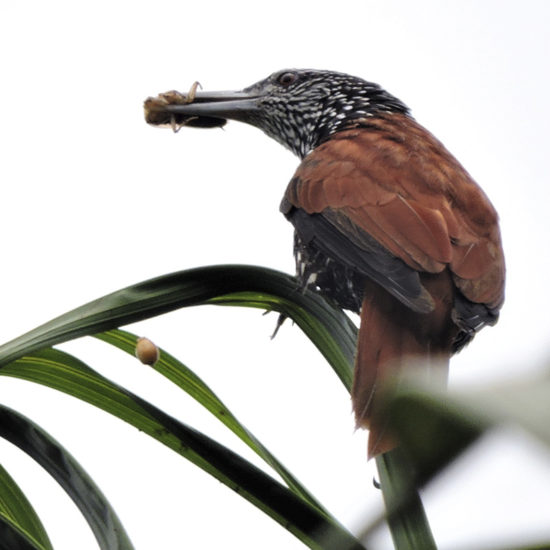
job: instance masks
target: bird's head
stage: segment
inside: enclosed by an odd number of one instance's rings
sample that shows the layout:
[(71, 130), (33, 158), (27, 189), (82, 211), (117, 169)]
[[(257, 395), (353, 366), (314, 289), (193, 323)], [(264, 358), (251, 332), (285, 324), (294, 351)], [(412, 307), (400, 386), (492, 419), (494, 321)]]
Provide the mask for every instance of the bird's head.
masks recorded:
[(345, 74), (331, 71), (286, 69), (278, 72), (238, 92), (197, 92), (191, 103), (167, 106), (166, 110), (184, 118), (195, 117), (193, 126), (209, 126), (221, 125), (228, 119), (241, 121), (257, 127), (302, 158), (335, 132), (353, 125), (359, 119), (363, 119), (380, 112), (394, 112), (407, 113), (408, 109), (403, 103), (376, 84)]

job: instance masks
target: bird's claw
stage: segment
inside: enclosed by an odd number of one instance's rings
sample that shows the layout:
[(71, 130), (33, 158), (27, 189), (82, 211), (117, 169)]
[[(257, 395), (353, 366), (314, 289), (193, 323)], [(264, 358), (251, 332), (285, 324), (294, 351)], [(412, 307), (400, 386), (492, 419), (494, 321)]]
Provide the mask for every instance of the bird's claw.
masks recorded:
[[(288, 317), (285, 313), (280, 313), (277, 319), (276, 325), (274, 331), (271, 336), (272, 341), (276, 336), (280, 328)], [(264, 315), (265, 315), (271, 312), (269, 310), (264, 313)]]

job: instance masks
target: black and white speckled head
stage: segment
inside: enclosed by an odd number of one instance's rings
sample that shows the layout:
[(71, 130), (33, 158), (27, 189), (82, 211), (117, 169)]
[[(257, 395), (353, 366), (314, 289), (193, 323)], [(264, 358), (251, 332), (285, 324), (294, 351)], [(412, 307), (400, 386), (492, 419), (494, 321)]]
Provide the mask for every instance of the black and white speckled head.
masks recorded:
[(302, 158), (329, 136), (335, 132), (349, 126), (355, 121), (382, 111), (407, 113), (408, 109), (403, 103), (376, 84), (342, 73), (317, 70), (300, 70), (286, 69), (275, 73), (242, 91), (256, 97), (258, 108), (251, 112), (247, 122), (261, 129), (268, 135)]
[(376, 84), (346, 74), (329, 71), (302, 69), (287, 69), (279, 71), (239, 92), (196, 92), (191, 101), (184, 104), (170, 105), (162, 108), (175, 118), (177, 123), (208, 127), (222, 126), (226, 119), (238, 120), (255, 126), (302, 158), (334, 133), (352, 125), (357, 121), (381, 112), (391, 112), (408, 113), (408, 108), (403, 103)]

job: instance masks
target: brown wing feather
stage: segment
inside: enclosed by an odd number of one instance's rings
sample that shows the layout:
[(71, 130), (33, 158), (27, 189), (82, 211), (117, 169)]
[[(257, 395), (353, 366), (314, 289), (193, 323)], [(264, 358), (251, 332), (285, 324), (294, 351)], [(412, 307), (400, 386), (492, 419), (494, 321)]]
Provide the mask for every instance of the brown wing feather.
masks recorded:
[[(402, 370), (416, 357), (424, 367), (445, 373), (451, 353), (462, 347), (479, 327), (494, 322), (503, 300), (505, 268), (496, 213), (486, 196), (461, 166), (432, 135), (405, 115), (390, 114), (358, 122), (356, 128), (337, 133), (306, 157), (298, 169), (286, 192), (283, 211), (290, 216), (294, 210), (321, 217), (331, 224), (338, 235), (353, 243), (359, 251), (372, 249), (372, 238), (392, 255), (400, 259), (410, 268), (419, 272), (419, 281), (430, 299), (430, 308), (411, 308), (410, 297), (405, 293), (406, 301), (395, 294), (380, 292), (377, 279), (366, 280), (359, 335), (352, 397), (357, 424), (369, 428), (369, 456), (387, 451), (395, 445), (382, 414), (383, 396), (376, 390), (386, 379), (399, 377)], [(388, 277), (387, 261), (373, 267)], [(464, 298), (455, 292), (459, 288)]]
[(504, 289), (504, 261), (496, 212), (483, 192), (455, 159), (429, 132), (405, 115), (390, 114), (363, 121), (355, 128), (337, 133), (307, 156), (298, 169), (287, 190), (285, 198), (293, 205), (310, 213), (320, 213), (329, 208), (337, 211), (374, 238), (390, 252), (418, 271), (438, 273), (448, 266), (458, 287), (469, 300), (496, 308), (502, 304)]
[(446, 222), (440, 211), (422, 206), (415, 201), (405, 199), (397, 193), (392, 200), (385, 204), (377, 206), (365, 205), (359, 208), (345, 208), (344, 210), (353, 222), (360, 226), (387, 248), (391, 252), (402, 259), (409, 265), (418, 270), (432, 272), (440, 272), (451, 261), (452, 253)]

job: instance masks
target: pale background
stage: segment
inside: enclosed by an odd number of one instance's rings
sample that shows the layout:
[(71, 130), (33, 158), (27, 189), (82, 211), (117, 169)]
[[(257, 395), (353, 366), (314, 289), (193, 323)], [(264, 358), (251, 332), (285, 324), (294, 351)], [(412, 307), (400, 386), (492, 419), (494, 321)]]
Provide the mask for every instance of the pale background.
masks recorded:
[[(141, 105), (146, 96), (175, 88), (185, 92), (196, 79), (207, 89), (239, 89), (285, 67), (323, 68), (349, 72), (381, 84), (411, 107), (416, 118), (442, 140), (482, 185), (500, 212), (508, 267), (507, 301), (498, 326), (484, 331), (452, 364), (451, 386), (530, 376), (544, 366), (549, 354), (548, 283), (550, 222), (548, 215), (549, 37), (550, 3), (542, 1), (310, 1), (156, 2), (99, 0), (94, 2), (1, 0), (0, 9), (0, 156), (2, 257), (0, 339), (4, 342), (67, 310), (119, 288), (164, 273), (207, 264), (250, 263), (293, 272), (291, 227), (277, 211), (280, 199), (298, 159), (256, 130), (233, 122), (223, 130), (183, 130), (177, 135), (145, 125)], [(187, 309), (130, 328), (169, 350), (203, 377), (246, 425), (269, 447), (344, 524), (357, 533), (380, 509), (380, 494), (372, 487), (373, 465), (366, 463), (365, 433), (354, 433), (349, 398), (334, 374), (296, 327), (286, 324), (273, 342), (269, 340), (276, 318), (254, 310), (212, 308)], [(22, 411), (60, 440), (87, 469), (110, 499), (138, 549), (221, 548), (299, 549), (302, 545), (269, 518), (182, 458), (128, 426), (73, 399), (29, 383), (0, 378), (0, 402)], [(486, 440), (448, 476), (426, 491), (425, 503), (441, 549), (479, 548), (494, 540), (510, 544), (523, 534), (550, 538), (550, 455), (520, 434), (500, 433)], [(89, 338), (63, 347), (106, 375), (254, 460), (250, 452), (176, 389), (136, 361)], [(95, 541), (74, 507), (54, 482), (19, 451), (2, 442), (0, 459), (24, 489), (40, 512), (57, 550), (96, 549)], [(381, 533), (368, 548), (389, 548), (388, 537)]]

